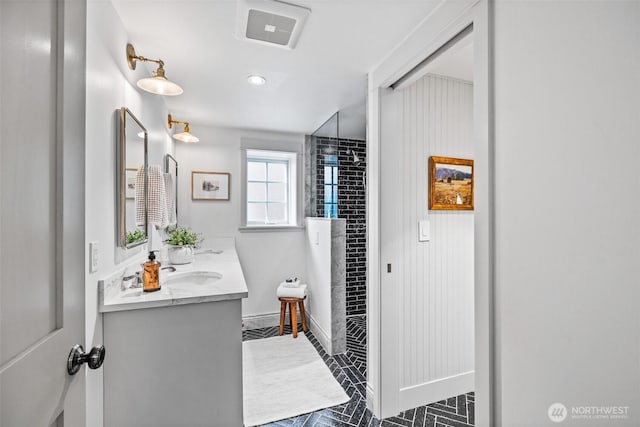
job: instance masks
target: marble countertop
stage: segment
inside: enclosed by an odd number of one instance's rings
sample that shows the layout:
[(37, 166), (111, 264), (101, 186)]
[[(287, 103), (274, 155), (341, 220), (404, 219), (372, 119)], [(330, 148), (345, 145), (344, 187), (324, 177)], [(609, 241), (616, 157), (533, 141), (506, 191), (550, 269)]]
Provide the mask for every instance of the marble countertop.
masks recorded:
[[(193, 263), (182, 265), (174, 265), (176, 271), (161, 270), (160, 279), (161, 290), (150, 293), (144, 293), (141, 288), (121, 290), (121, 283), (124, 275), (124, 271), (117, 272), (104, 279), (99, 281), (99, 312), (110, 312), (188, 304), (218, 301), (245, 298), (249, 295), (242, 269), (236, 252), (234, 238), (205, 239), (205, 245), (200, 249), (196, 251), (195, 259)], [(204, 277), (215, 277), (210, 283), (199, 283), (197, 275)], [(171, 264), (163, 263), (162, 268)]]

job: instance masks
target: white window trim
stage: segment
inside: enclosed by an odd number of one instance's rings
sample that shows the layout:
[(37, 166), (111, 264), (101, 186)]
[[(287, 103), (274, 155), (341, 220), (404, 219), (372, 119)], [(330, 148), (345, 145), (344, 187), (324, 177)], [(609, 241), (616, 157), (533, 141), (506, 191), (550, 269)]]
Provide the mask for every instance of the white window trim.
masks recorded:
[[(242, 200), (241, 211), (241, 225), (238, 230), (245, 232), (264, 231), (295, 231), (304, 229), (303, 216), (303, 191), (304, 187), (303, 178), (303, 159), (302, 152), (303, 144), (299, 145), (274, 141), (247, 140), (243, 139), (241, 151), (241, 196)], [(289, 171), (289, 178), (290, 182), (295, 183), (295, 192), (291, 192), (290, 199), (289, 216), (290, 220), (290, 224), (247, 224), (247, 163), (248, 153), (254, 150), (262, 152), (260, 157), (267, 158), (268, 152), (273, 152), (274, 158), (282, 159), (282, 153), (284, 153), (292, 159), (295, 159), (295, 165), (290, 164)]]

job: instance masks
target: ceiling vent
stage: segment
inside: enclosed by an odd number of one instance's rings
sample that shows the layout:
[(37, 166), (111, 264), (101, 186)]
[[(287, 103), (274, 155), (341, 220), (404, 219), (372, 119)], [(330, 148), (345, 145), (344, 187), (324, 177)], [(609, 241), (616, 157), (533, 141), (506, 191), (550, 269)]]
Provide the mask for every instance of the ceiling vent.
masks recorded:
[(289, 49), (294, 49), (300, 36), (306, 20), (311, 10), (305, 7), (277, 0), (238, 0), (236, 32), (236, 37), (241, 40), (247, 40), (271, 46), (281, 47)]

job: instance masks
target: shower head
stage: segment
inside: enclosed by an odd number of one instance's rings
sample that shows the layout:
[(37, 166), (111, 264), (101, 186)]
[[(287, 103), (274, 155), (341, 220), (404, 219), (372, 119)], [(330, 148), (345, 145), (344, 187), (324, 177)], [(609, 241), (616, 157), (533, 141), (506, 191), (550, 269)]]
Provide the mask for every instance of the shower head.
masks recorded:
[(352, 161), (353, 165), (358, 166), (361, 162), (361, 160), (358, 155), (353, 151), (355, 150), (351, 150), (347, 152), (347, 154), (351, 154), (352, 158)]

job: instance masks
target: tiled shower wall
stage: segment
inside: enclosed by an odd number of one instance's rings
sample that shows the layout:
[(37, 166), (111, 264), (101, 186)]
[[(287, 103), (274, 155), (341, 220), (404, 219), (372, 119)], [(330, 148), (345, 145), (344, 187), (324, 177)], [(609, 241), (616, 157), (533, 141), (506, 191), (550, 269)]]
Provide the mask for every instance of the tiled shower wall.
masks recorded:
[[(366, 314), (366, 188), (365, 181), (366, 159), (366, 141), (359, 140), (318, 137), (311, 137), (307, 139), (306, 159), (306, 193), (308, 198), (306, 205), (306, 216), (324, 217), (324, 169), (325, 155), (338, 155), (338, 217), (346, 219), (346, 304), (347, 316)], [(352, 149), (359, 158), (361, 162), (356, 166), (353, 162)]]

